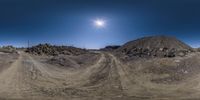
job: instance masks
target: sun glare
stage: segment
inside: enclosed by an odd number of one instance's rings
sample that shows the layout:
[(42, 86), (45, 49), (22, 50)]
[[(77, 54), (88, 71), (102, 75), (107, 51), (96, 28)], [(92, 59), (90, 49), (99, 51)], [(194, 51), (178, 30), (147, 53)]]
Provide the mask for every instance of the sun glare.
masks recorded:
[(98, 19), (94, 21), (95, 26), (100, 27), (104, 27), (105, 25), (105, 21), (100, 19)]

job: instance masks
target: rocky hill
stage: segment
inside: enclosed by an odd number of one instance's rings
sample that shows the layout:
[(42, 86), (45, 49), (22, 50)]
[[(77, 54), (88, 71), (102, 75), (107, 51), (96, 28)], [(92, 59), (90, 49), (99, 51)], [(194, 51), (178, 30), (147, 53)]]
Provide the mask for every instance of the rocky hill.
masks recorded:
[(151, 37), (146, 37), (134, 40), (129, 42), (125, 44), (116, 51), (119, 52), (120, 52), (130, 56), (137, 56), (141, 57), (146, 56), (163, 57), (168, 57), (183, 56), (187, 54), (189, 52), (193, 51), (193, 49), (191, 47), (177, 39), (173, 37), (165, 36), (149, 36)]
[(40, 44), (36, 46), (34, 46), (32, 47), (27, 49), (26, 52), (37, 55), (57, 55), (61, 54), (66, 55), (78, 55), (83, 54), (87, 52), (87, 50), (83, 49), (70, 46), (58, 46), (47, 44)]

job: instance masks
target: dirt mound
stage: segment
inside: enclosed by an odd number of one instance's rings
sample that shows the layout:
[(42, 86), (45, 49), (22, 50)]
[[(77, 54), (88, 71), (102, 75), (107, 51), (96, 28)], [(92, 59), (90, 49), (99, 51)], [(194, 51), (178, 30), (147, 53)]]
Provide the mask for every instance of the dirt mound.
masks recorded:
[(163, 57), (168, 57), (183, 56), (187, 54), (189, 52), (193, 51), (193, 49), (191, 47), (177, 39), (173, 37), (163, 36), (153, 36), (149, 37), (146, 37), (131, 41), (125, 44), (116, 51), (121, 52), (127, 55), (132, 56), (137, 56), (141, 57), (146, 56)]
[(76, 56), (69, 56), (63, 55), (55, 56), (47, 60), (47, 63), (54, 65), (57, 65), (64, 68), (72, 68), (74, 69), (82, 67), (80, 68), (82, 68), (90, 66), (96, 63), (100, 57), (100, 54), (92, 53), (87, 53), (85, 54), (84, 54)]
[(200, 52), (200, 48), (194, 48), (194, 51), (199, 52)]
[(74, 61), (65, 56), (61, 55), (63, 56), (56, 56), (47, 61), (49, 64), (55, 65), (64, 66), (68, 68), (78, 68), (81, 66), (79, 65)]
[(4, 46), (0, 48), (0, 52), (9, 53), (17, 53), (16, 48), (10, 45), (6, 46)]
[(34, 46), (32, 47), (27, 49), (26, 52), (33, 54), (40, 55), (53, 55), (53, 56), (61, 54), (66, 55), (78, 55), (83, 54), (87, 52), (87, 50), (74, 47), (70, 46), (58, 46), (47, 44), (40, 44), (36, 46)]

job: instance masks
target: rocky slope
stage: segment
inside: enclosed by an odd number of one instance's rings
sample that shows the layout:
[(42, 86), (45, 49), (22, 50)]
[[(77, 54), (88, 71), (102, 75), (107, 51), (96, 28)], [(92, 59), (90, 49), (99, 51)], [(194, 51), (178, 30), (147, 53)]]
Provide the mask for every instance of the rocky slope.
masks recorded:
[(27, 49), (26, 52), (37, 55), (57, 55), (61, 54), (66, 55), (78, 55), (83, 54), (87, 52), (87, 50), (74, 47), (70, 46), (56, 46), (48, 44), (40, 44), (36, 46), (34, 46), (32, 47)]
[(137, 56), (141, 57), (145, 56), (162, 57), (168, 57), (183, 56), (187, 54), (188, 52), (192, 52), (194, 50), (191, 47), (177, 39), (173, 37), (163, 36), (152, 36), (150, 37), (146, 37), (131, 41), (125, 44), (116, 51), (119, 52), (120, 52), (125, 54), (129, 56)]

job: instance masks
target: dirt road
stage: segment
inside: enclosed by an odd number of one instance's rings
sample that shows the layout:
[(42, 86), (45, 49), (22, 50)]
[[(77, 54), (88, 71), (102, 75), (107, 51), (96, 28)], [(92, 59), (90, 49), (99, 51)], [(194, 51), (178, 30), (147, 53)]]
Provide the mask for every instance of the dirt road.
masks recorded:
[[(0, 73), (0, 98), (5, 99), (17, 99), (22, 100), (20, 99), (29, 100), (27, 99), (36, 100), (42, 100), (46, 99), (51, 100), (64, 100), (68, 99), (73, 100), (97, 100), (101, 99), (106, 100), (147, 100), (167, 100), (173, 98), (178, 100), (184, 98), (184, 99), (188, 96), (182, 96), (188, 93), (192, 94), (194, 92), (189, 91), (177, 92), (182, 90), (181, 86), (175, 85), (171, 85), (155, 84), (151, 83), (145, 75), (138, 75), (138, 73), (130, 73), (130, 68), (121, 62), (113, 55), (109, 53), (102, 53), (100, 58), (95, 65), (89, 66), (87, 68), (73, 71), (54, 66), (43, 62), (36, 59), (30, 55), (23, 52), (19, 52), (19, 58), (7, 68)], [(177, 98), (181, 96), (183, 98)]]

